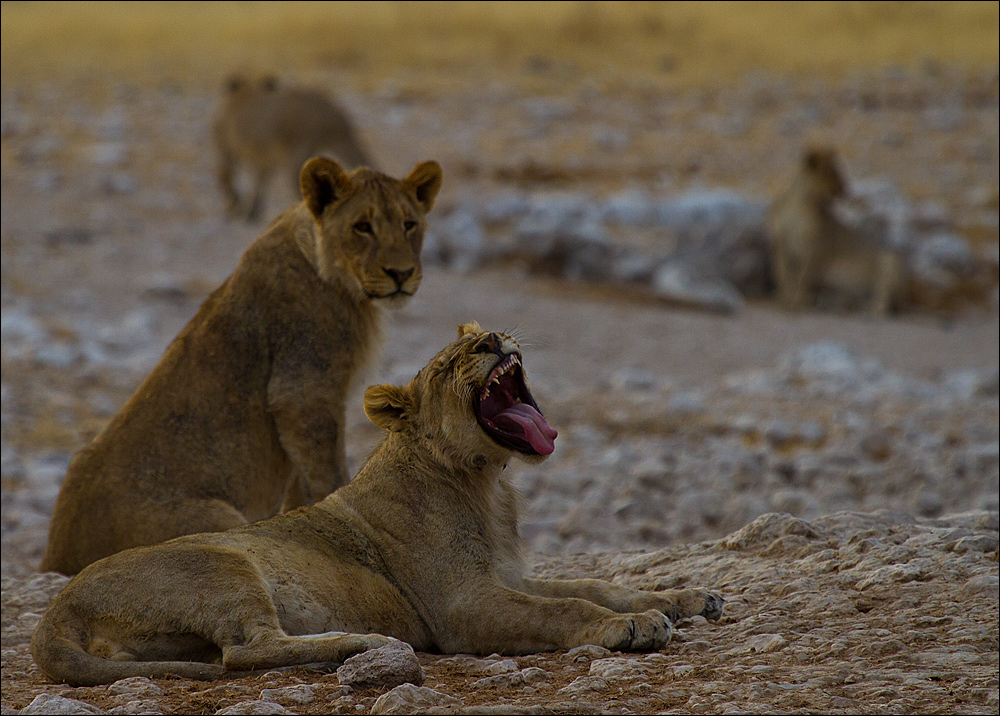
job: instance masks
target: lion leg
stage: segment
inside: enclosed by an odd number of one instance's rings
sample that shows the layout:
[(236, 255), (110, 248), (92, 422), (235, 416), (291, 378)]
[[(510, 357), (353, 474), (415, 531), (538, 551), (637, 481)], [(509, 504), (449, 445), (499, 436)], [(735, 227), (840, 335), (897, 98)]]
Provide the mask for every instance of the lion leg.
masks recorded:
[(725, 600), (719, 595), (704, 589), (669, 590), (654, 592), (638, 590), (596, 579), (561, 580), (528, 578), (522, 584), (527, 593), (543, 597), (584, 599), (609, 609), (617, 613), (641, 612), (653, 609), (661, 612), (673, 621), (698, 615), (714, 621), (721, 617)]
[(262, 165), (255, 168), (253, 174), (253, 184), (252, 197), (246, 213), (246, 219), (251, 222), (257, 221), (264, 207), (265, 197), (267, 188), (271, 175), (271, 167)]
[[(584, 599), (540, 597), (493, 584), (464, 592), (455, 601), (454, 612), (445, 618), (441, 633), (434, 636), (441, 649), (448, 653), (486, 653), (527, 654), (593, 644), (620, 651), (646, 651), (661, 649), (672, 637), (672, 624), (664, 614), (656, 610), (619, 614)], [(482, 604), (481, 610), (470, 612), (469, 604)]]
[(276, 378), (269, 387), (269, 398), (272, 404), (271, 410), (281, 445), (294, 467), (295, 474), (286, 494), (284, 509), (315, 503), (349, 482), (344, 431), (345, 416), (342, 401), (330, 401), (329, 396), (305, 392), (300, 384), (289, 385)]
[(345, 634), (337, 632), (316, 635), (288, 636), (275, 623), (261, 626), (248, 644), (235, 644), (223, 647), (223, 665), (229, 671), (246, 671), (317, 662), (342, 662), (353, 655), (389, 644), (393, 639), (377, 634)]
[(884, 249), (876, 257), (875, 277), (871, 300), (869, 306), (869, 312), (876, 316), (886, 316), (895, 308), (900, 295), (903, 282), (903, 270), (902, 260), (898, 255)]
[(220, 149), (219, 161), (217, 170), (218, 182), (220, 188), (226, 201), (226, 212), (229, 217), (236, 217), (240, 201), (234, 185), (235, 159), (232, 153), (225, 149)]

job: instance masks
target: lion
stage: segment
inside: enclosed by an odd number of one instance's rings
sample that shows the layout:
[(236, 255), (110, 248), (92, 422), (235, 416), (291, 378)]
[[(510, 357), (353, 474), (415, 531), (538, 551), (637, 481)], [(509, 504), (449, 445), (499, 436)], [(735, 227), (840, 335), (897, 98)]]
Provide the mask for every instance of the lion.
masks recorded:
[[(326, 152), (350, 167), (375, 167), (346, 113), (327, 96), (318, 90), (281, 86), (274, 77), (265, 77), (255, 80), (234, 76), (227, 80), (222, 101), (214, 118), (212, 133), (218, 157), (218, 181), (226, 202), (228, 216), (241, 216), (252, 222), (257, 221), (263, 208), (268, 184), (274, 171), (288, 172), (294, 191), (298, 192), (299, 170), (310, 157)], [(234, 175), (240, 166), (247, 167), (252, 177), (253, 188), (248, 202), (241, 199), (234, 183)]]
[(834, 150), (827, 148), (811, 148), (804, 153), (800, 166), (790, 185), (772, 204), (767, 221), (771, 267), (778, 297), (786, 307), (795, 308), (818, 305), (845, 308), (867, 307), (873, 314), (882, 315), (900, 307), (906, 292), (906, 269), (904, 260), (895, 252), (881, 245), (872, 226), (851, 225), (838, 216), (835, 204), (847, 196), (847, 187)]
[(351, 383), (371, 361), (379, 343), (382, 308), (404, 304), (418, 289), (422, 276), (420, 256), (426, 221), (443, 179), (440, 166), (432, 161), (420, 163), (401, 181), (364, 167), (347, 174), (333, 158), (315, 157), (301, 169), (301, 189), (304, 200), (276, 218), (242, 256), (233, 274), (210, 296), (167, 349), (155, 368), (101, 433), (73, 459), (57, 499), (40, 570), (74, 574), (92, 562), (127, 548), (157, 543), (185, 534), (225, 530), (321, 499), (348, 480), (345, 449), (345, 403)]
[(538, 463), (554, 451), (557, 432), (546, 421), (529, 388), (518, 344), (511, 336), (468, 323), (459, 327), (459, 338), (440, 351), (406, 386), (370, 386), (363, 397), (366, 415), (386, 432), (353, 480), (319, 503), (225, 532), (184, 536), (162, 544), (120, 552), (86, 568), (57, 596), (32, 635), (32, 654), (43, 672), (55, 682), (93, 686), (132, 676), (212, 679), (295, 664), (337, 661), (397, 638), (417, 650), (442, 653), (527, 654), (593, 644), (620, 651), (660, 650), (671, 638), (674, 621), (699, 614), (716, 621), (723, 613), (724, 599), (705, 589), (642, 591), (594, 579), (542, 579), (528, 576), (518, 529), (518, 496), (504, 470), (512, 457)]

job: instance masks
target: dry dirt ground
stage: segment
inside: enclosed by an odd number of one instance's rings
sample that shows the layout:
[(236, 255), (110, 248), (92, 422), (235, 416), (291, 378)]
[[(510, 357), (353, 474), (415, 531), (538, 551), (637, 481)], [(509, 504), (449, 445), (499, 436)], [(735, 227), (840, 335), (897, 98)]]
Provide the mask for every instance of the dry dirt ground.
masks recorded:
[[(816, 312), (788, 313), (763, 300), (730, 317), (680, 311), (625, 292), (528, 275), (515, 266), (489, 267), (463, 274), (432, 265), (414, 302), (387, 320), (385, 350), (369, 382), (406, 380), (470, 318), (489, 328), (518, 329), (538, 401), (561, 433), (554, 456), (540, 467), (514, 469), (526, 497), (525, 535), (544, 575), (603, 577), (648, 589), (700, 584), (722, 590), (728, 602), (721, 623), (688, 620), (661, 654), (554, 653), (513, 659), (419, 655), (428, 687), (459, 700), (428, 702), (440, 712), (561, 713), (993, 713), (998, 709), (998, 324), (996, 298), (947, 314), (910, 314), (884, 319)], [(214, 82), (120, 80), (113, 77), (27, 79), (5, 74), (2, 91), (2, 188), (3, 713), (22, 709), (40, 694), (60, 695), (115, 713), (272, 713), (369, 713), (386, 688), (344, 692), (335, 676), (298, 668), (209, 685), (181, 680), (74, 689), (47, 683), (26, 650), (31, 629), (63, 580), (33, 574), (44, 545), (48, 517), (68, 460), (109, 420), (208, 292), (226, 276), (260, 227), (225, 221), (214, 185), (208, 121), (215, 99)], [(559, 192), (599, 199), (631, 188), (668, 195), (690, 188), (723, 186), (766, 200), (807, 140), (819, 137), (840, 147), (850, 177), (886, 180), (989, 253), (997, 243), (998, 71), (930, 63), (909, 69), (878, 67), (833, 78), (755, 73), (732, 85), (664, 90), (655, 84), (598, 81), (571, 66), (535, 58), (510, 79), (455, 76), (432, 85), (405, 71), (366, 85), (345, 85), (335, 69), (305, 74), (309, 83), (336, 88), (382, 167), (397, 176), (421, 159), (437, 158), (446, 169), (443, 192), (430, 224), (470, 203), (511, 193)], [(350, 415), (349, 459), (356, 467), (378, 436), (357, 405)], [(269, 215), (293, 198), (276, 180)], [(656, 234), (615, 238), (655, 247)]]

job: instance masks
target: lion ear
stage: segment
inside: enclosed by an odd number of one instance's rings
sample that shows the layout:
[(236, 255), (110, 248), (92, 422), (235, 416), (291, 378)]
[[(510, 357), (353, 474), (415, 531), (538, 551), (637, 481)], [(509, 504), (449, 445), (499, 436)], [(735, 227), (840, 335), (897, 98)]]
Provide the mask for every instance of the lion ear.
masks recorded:
[(483, 332), (477, 321), (470, 321), (472, 322), (465, 323), (458, 326), (458, 338), (461, 338), (469, 334), (478, 334)]
[(234, 93), (243, 89), (247, 84), (246, 80), (243, 76), (236, 74), (226, 77), (225, 84), (225, 90), (230, 93)]
[(416, 165), (407, 177), (402, 180), (403, 187), (412, 191), (424, 213), (429, 212), (433, 207), (437, 195), (440, 189), (442, 181), (442, 167), (435, 161), (425, 161)]
[(319, 218), (327, 206), (342, 196), (350, 186), (350, 179), (341, 166), (334, 160), (327, 157), (319, 156), (306, 161), (300, 174), (300, 183), (303, 197), (307, 206), (314, 217)]
[(364, 409), (367, 416), (376, 426), (391, 431), (401, 431), (405, 426), (409, 413), (412, 409), (412, 396), (408, 389), (388, 384), (370, 386), (364, 393)]
[(808, 147), (804, 154), (804, 162), (807, 168), (814, 171), (818, 169), (825, 163), (833, 160), (834, 152), (826, 147)]

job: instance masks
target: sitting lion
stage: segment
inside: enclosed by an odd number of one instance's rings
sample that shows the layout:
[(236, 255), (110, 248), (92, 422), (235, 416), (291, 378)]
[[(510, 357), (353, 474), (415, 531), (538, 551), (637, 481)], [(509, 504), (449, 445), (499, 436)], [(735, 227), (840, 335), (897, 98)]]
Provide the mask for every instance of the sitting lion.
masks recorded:
[(422, 279), (420, 256), (425, 220), (441, 185), (441, 169), (436, 162), (419, 163), (405, 179), (397, 180), (363, 167), (348, 176), (334, 160), (317, 156), (301, 169), (303, 202), (279, 216), (245, 252), (233, 274), (211, 294), (127, 403), (95, 440), (74, 458), (57, 499), (40, 570), (75, 574), (90, 563), (126, 548), (157, 543), (185, 534), (223, 530), (272, 516), (285, 508), (313, 503), (348, 481), (344, 437), (346, 397), (351, 381), (368, 362), (379, 339), (380, 306), (399, 304), (414, 294)]
[(594, 579), (556, 580), (526, 577), (518, 531), (517, 496), (503, 471), (512, 456), (538, 462), (553, 451), (556, 434), (541, 414), (527, 384), (518, 345), (509, 335), (484, 332), (472, 322), (406, 386), (374, 385), (365, 392), (365, 413), (388, 432), (352, 481), (315, 505), (222, 533), (194, 535), (113, 555), (85, 569), (58, 595), (34, 632), (31, 652), (43, 672), (55, 682), (92, 686), (131, 676), (209, 679), (240, 671), (337, 660), (397, 638), (424, 652), (522, 654), (594, 644), (617, 650), (656, 650), (671, 638), (673, 621), (699, 614), (714, 620), (722, 615), (723, 599), (703, 589), (644, 592)]
[[(274, 171), (287, 172), (294, 191), (298, 191), (299, 171), (307, 159), (318, 154), (327, 153), (352, 167), (374, 166), (358, 138), (347, 114), (320, 91), (300, 88), (283, 88), (272, 76), (251, 81), (237, 76), (227, 80), (224, 97), (214, 119), (212, 130), (218, 156), (218, 180), (227, 203), (229, 216), (243, 216), (250, 221), (257, 221), (263, 208), (267, 186)], [(254, 183), (249, 203), (242, 202), (234, 184), (234, 174), (241, 165), (249, 169)]]
[(873, 314), (884, 314), (899, 307), (905, 295), (905, 263), (899, 255), (881, 245), (871, 227), (853, 226), (838, 218), (834, 204), (846, 195), (846, 187), (833, 149), (813, 148), (805, 152), (801, 165), (789, 187), (772, 204), (768, 219), (771, 267), (779, 300), (790, 309), (818, 305), (842, 308), (867, 307)]

